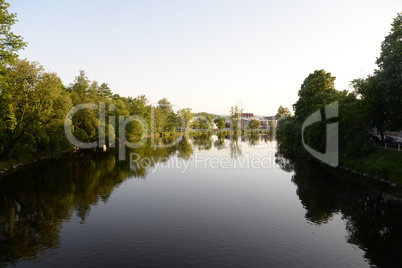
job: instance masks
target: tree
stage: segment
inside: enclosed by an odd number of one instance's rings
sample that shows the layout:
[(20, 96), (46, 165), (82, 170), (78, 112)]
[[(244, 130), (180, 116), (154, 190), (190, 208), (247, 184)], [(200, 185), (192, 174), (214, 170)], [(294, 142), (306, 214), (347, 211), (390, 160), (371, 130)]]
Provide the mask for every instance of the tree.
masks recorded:
[(384, 139), (384, 130), (402, 130), (402, 75), (402, 13), (399, 13), (393, 22), (391, 30), (384, 40), (381, 45), (381, 53), (376, 62), (378, 69), (371, 75), (366, 78), (360, 78), (352, 81), (351, 85), (362, 100), (362, 106), (363, 112), (367, 115), (369, 127), (375, 127), (379, 130), (382, 140)]
[(9, 145), (9, 131), (14, 128), (16, 123), (15, 112), (15, 106), (13, 103), (12, 94), (6, 90), (7, 82), (8, 67), (15, 63), (18, 57), (17, 51), (24, 48), (26, 45), (21, 36), (15, 35), (11, 30), (12, 25), (14, 25), (16, 21), (16, 14), (7, 12), (10, 4), (2, 0), (0, 0), (0, 154), (2, 154), (4, 146)]
[[(303, 138), (305, 143), (316, 150), (324, 153), (326, 150), (327, 136), (330, 137), (331, 133), (327, 133), (327, 128), (328, 120), (339, 122), (339, 136), (337, 137), (339, 144), (340, 161), (353, 157), (357, 157), (368, 153), (370, 149), (367, 142), (368, 138), (367, 117), (363, 110), (361, 101), (357, 99), (355, 93), (348, 93), (346, 90), (340, 91), (335, 90), (334, 85), (335, 77), (332, 77), (330, 73), (320, 70), (309, 75), (304, 81), (299, 92), (299, 100), (294, 104), (295, 112), (295, 116), (289, 116), (278, 122), (277, 135), (277, 140), (284, 146), (289, 149), (297, 151), (304, 151), (301, 140), (302, 126), (307, 117), (317, 111), (321, 111), (321, 115), (325, 115), (321, 120), (306, 127), (303, 131)], [(339, 113), (338, 118), (326, 118), (325, 106), (335, 101), (338, 101), (338, 107)], [(352, 84), (359, 88), (362, 93), (366, 93), (369, 86), (367, 81), (359, 80), (355, 80)]]
[[(98, 112), (92, 109), (83, 109), (78, 111), (74, 114), (73, 121), (74, 130), (73, 134), (79, 141), (84, 142), (88, 142), (97, 140), (98, 134), (99, 125), (99, 121)], [(96, 94), (94, 94), (97, 83), (91, 82), (88, 78), (83, 70), (80, 70), (79, 75), (75, 77), (74, 83), (69, 86), (68, 90), (71, 94), (71, 99), (74, 105), (77, 105), (83, 103), (92, 103), (97, 104), (98, 98)]]
[(209, 130), (212, 129), (212, 123), (213, 121), (210, 115), (206, 115), (204, 116), (200, 116), (199, 119), (199, 129)]
[(172, 106), (169, 101), (165, 98), (164, 98), (160, 100), (159, 99), (157, 107), (153, 109), (153, 115), (154, 119), (155, 129), (157, 132), (168, 131), (174, 131), (175, 129), (178, 125), (178, 120), (177, 116), (173, 110)]
[(398, 13), (392, 24), (392, 27), (389, 33), (385, 38), (381, 45), (381, 53), (379, 58), (377, 58), (376, 63), (379, 69), (375, 71), (374, 79), (374, 83), (373, 83), (378, 95), (381, 95), (384, 111), (383, 110), (386, 130), (402, 130), (402, 58), (402, 13)]
[(298, 93), (300, 99), (293, 105), (295, 116), (298, 120), (300, 122), (304, 121), (311, 113), (317, 110), (316, 104), (324, 104), (320, 102), (320, 98), (323, 102), (331, 93), (335, 92), (334, 82), (336, 78), (329, 73), (325, 72), (325, 70), (316, 70), (307, 77), (304, 81)]
[(230, 110), (230, 118), (232, 122), (232, 127), (234, 131), (237, 131), (240, 124), (240, 118), (243, 111), (244, 110), (240, 109), (236, 104), (236, 106), (232, 106)]
[(89, 92), (91, 82), (86, 75), (85, 71), (81, 70), (80, 69), (79, 74), (79, 75), (75, 77), (74, 83), (72, 84), (68, 87), (68, 91), (71, 92), (71, 98), (73, 102), (74, 106), (78, 104), (92, 101), (89, 97), (87, 93)]
[[(141, 95), (135, 98), (127, 97), (129, 98), (122, 98), (122, 99), (126, 106), (128, 111), (129, 115), (134, 116), (138, 116), (144, 120), (148, 125), (149, 128), (149, 124), (151, 116), (151, 108), (145, 95)], [(142, 137), (141, 136), (144, 132), (143, 126), (138, 122), (136, 121), (135, 121), (128, 123), (133, 125), (133, 135), (138, 137)]]
[(16, 14), (12, 13), (10, 14), (8, 11), (10, 4), (4, 1), (5, 0), (0, 0), (0, 66), (2, 74), (4, 76), (5, 67), (12, 63), (16, 61), (18, 57), (17, 51), (26, 47), (26, 43), (23, 41), (22, 37), (11, 32), (11, 26), (15, 24), (16, 20)]
[(287, 117), (282, 120), (279, 121), (278, 124), (276, 132), (276, 138), (282, 147), (285, 147), (293, 151), (298, 151), (302, 150), (301, 143), (301, 125), (298, 121), (297, 123), (295, 116), (290, 116), (292, 117)]
[(97, 88), (98, 92), (98, 95), (101, 97), (111, 98), (113, 95), (113, 94), (110, 89), (107, 83), (102, 83), (98, 89)]
[(284, 108), (281, 104), (280, 107), (278, 109), (277, 113), (275, 117), (277, 118), (275, 119), (283, 118), (291, 116), (291, 114), (290, 110), (286, 107)]
[(218, 128), (220, 130), (224, 129), (226, 125), (226, 119), (223, 117), (218, 117), (214, 119), (214, 122)]
[(248, 125), (248, 128), (251, 129), (258, 129), (260, 125), (260, 124), (259, 120), (253, 119), (251, 119)]
[[(180, 121), (179, 125), (182, 125), (184, 123), (186, 127), (190, 127), (191, 129), (191, 126), (187, 126), (189, 122), (194, 116), (190, 108), (187, 108), (179, 110), (178, 114), (180, 115), (179, 117), (179, 121)], [(180, 122), (183, 120), (184, 120), (184, 122)]]
[(7, 96), (6, 101), (6, 111), (1, 116), (6, 122), (2, 131), (7, 137), (4, 153), (7, 155), (14, 149), (14, 155), (19, 155), (18, 146), (25, 146), (25, 153), (42, 151), (48, 149), (52, 149), (59, 146), (55, 140), (61, 141), (60, 136), (64, 136), (63, 128), (64, 116), (71, 107), (71, 103), (70, 99), (66, 94), (60, 79), (55, 73), (51, 73), (45, 72), (42, 66), (25, 60), (21, 60), (9, 68), (3, 94)]
[(378, 80), (376, 76), (371, 75), (366, 78), (362, 78), (354, 79), (351, 83), (351, 87), (354, 88), (355, 92), (362, 100), (362, 113), (364, 113), (367, 118), (367, 124), (373, 128), (376, 127), (381, 135), (381, 139), (384, 140), (384, 132), (387, 126), (388, 116), (386, 111), (387, 109), (387, 103), (384, 97), (379, 90)]

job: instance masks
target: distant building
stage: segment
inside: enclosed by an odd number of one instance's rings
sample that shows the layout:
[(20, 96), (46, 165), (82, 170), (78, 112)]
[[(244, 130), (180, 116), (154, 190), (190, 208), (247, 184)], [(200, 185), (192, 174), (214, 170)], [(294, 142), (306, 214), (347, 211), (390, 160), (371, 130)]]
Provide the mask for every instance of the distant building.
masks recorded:
[(241, 126), (242, 128), (246, 128), (247, 127), (250, 120), (255, 119), (253, 120), (258, 120), (260, 124), (260, 129), (268, 129), (271, 127), (276, 127), (276, 117), (274, 116), (270, 116), (256, 115), (252, 113), (242, 113), (241, 116)]
[(253, 118), (254, 116), (254, 114), (252, 113), (242, 113), (241, 116), (243, 118)]
[[(242, 129), (246, 129), (250, 121), (254, 119), (254, 120), (258, 120), (260, 124), (259, 129), (269, 129), (270, 127), (275, 128), (276, 126), (276, 117), (274, 116), (270, 116), (256, 115), (252, 113), (242, 113), (240, 119), (238, 127)], [(228, 129), (232, 127), (232, 123), (233, 123), (229, 116), (227, 116), (225, 121), (226, 125), (226, 129)]]

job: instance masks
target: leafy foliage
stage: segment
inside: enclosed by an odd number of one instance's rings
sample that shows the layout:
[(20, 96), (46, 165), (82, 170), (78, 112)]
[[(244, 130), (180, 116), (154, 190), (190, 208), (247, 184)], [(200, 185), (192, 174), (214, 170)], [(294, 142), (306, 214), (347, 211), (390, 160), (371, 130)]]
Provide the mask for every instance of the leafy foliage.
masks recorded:
[(9, 3), (5, 2), (5, 0), (0, 0), (0, 62), (1, 72), (5, 72), (4, 68), (10, 64), (16, 61), (18, 57), (17, 51), (21, 49), (25, 48), (26, 44), (23, 40), (22, 37), (11, 32), (11, 26), (15, 24), (16, 20), (16, 14), (7, 12), (10, 5)]
[(279, 120), (277, 134), (278, 141), (284, 146), (294, 151), (301, 152), (306, 151), (302, 145), (302, 137), (301, 132), (303, 122), (312, 114), (317, 111), (320, 111), (322, 120), (309, 126), (304, 129), (304, 142), (309, 146), (320, 152), (325, 153), (327, 138), (327, 124), (332, 122), (335, 119), (326, 120), (324, 110), (328, 104), (338, 101), (339, 106), (339, 116), (337, 120), (339, 124), (339, 144), (340, 160), (357, 157), (367, 154), (370, 150), (368, 142), (368, 118), (364, 111), (364, 107), (361, 101), (357, 99), (356, 94), (345, 91), (339, 91), (334, 88), (335, 77), (323, 70), (318, 70), (311, 74), (306, 78), (299, 91), (299, 100), (294, 104), (295, 116), (287, 117), (281, 120)]
[(259, 121), (255, 119), (251, 119), (248, 125), (248, 128), (251, 129), (258, 129), (260, 125), (260, 122)]
[(281, 104), (280, 107), (278, 109), (277, 113), (275, 117), (277, 120), (280, 119), (291, 116), (291, 114), (290, 110), (286, 107), (284, 108)]

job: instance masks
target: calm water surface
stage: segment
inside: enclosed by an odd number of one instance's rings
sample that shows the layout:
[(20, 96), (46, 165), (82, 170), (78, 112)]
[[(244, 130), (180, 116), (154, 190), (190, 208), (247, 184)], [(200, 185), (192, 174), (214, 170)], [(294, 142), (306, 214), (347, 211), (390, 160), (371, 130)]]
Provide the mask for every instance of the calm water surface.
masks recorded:
[[(302, 160), (290, 160), (277, 153), (276, 143), (265, 136), (239, 137), (237, 143), (223, 137), (207, 136), (193, 139), (185, 139), (167, 148), (152, 149), (150, 141), (140, 148), (127, 153), (127, 161), (118, 161), (114, 153), (93, 154), (89, 153), (75, 154), (26, 168), (0, 178), (0, 266), (35, 267), (69, 266), (74, 267), (305, 267), (402, 267), (402, 205), (399, 193), (361, 178), (329, 170)], [(156, 145), (169, 144), (171, 140), (156, 140)]]

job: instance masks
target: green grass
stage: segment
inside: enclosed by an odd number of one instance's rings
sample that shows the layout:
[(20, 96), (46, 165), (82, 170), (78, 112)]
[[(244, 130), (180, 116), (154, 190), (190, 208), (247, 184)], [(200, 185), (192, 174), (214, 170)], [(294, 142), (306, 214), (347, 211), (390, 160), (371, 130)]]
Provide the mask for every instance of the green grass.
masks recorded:
[(380, 148), (374, 148), (372, 153), (364, 157), (356, 159), (342, 161), (341, 165), (359, 172), (362, 172), (375, 177), (375, 176), (392, 181), (397, 183), (402, 184), (402, 151), (397, 151)]

